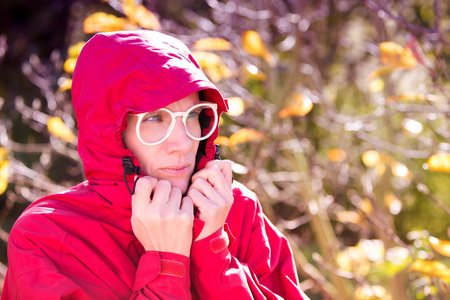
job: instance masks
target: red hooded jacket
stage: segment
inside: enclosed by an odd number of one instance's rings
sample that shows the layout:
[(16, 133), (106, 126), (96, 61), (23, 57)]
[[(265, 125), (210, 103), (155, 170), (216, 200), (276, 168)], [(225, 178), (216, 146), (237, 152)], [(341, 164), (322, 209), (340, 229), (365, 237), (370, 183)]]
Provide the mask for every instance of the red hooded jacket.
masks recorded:
[[(9, 267), (1, 299), (280, 299), (308, 299), (300, 290), (291, 251), (286, 240), (264, 215), (255, 194), (237, 182), (233, 183), (234, 202), (224, 228), (206, 238), (193, 242), (190, 257), (168, 252), (146, 251), (134, 235), (131, 226), (131, 197), (124, 183), (122, 157), (131, 157), (136, 166), (140, 164), (123, 145), (121, 134), (125, 127), (128, 114), (156, 110), (202, 89), (205, 99), (217, 103), (219, 114), (227, 109), (227, 104), (217, 89), (204, 75), (200, 67), (186, 46), (174, 38), (152, 31), (97, 34), (85, 45), (78, 59), (73, 79), (72, 96), (79, 129), (78, 151), (83, 162), (86, 181), (62, 193), (45, 197), (30, 205), (14, 225), (9, 237), (8, 248)], [(201, 169), (208, 160), (214, 159), (215, 153), (214, 141), (218, 134), (218, 129), (199, 149), (197, 169)], [(200, 232), (204, 223), (196, 218), (194, 222), (194, 241)], [(126, 178), (131, 186), (134, 179), (131, 175)]]

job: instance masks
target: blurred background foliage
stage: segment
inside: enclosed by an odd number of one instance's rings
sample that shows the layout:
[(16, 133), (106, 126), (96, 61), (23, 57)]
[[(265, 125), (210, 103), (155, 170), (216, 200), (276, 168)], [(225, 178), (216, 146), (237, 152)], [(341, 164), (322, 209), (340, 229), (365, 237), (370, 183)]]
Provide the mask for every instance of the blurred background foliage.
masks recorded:
[(71, 76), (80, 50), (86, 41), (97, 32), (117, 30), (150, 29), (174, 35), (188, 45), (208, 76), (230, 100), (230, 112), (221, 118), (221, 156), (234, 162), (234, 177), (258, 193), (267, 215), (289, 239), (295, 254), (302, 289), (313, 299), (450, 299), (450, 82), (450, 3), (437, 0), (348, 0), (235, 0), (99, 1), (89, 0), (51, 1), (2, 0), (0, 7), (0, 234), (0, 273), (4, 276), (7, 266), (6, 248), (8, 233), (17, 217), (32, 202), (45, 195), (63, 190), (83, 180), (82, 165), (76, 151), (76, 123), (70, 99)]

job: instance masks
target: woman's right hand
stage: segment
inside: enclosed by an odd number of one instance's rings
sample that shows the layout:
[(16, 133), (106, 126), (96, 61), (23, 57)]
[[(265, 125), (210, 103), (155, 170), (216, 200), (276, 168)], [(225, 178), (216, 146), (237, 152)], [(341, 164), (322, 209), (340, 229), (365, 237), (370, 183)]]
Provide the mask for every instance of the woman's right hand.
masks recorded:
[(192, 240), (192, 233), (194, 217), (192, 200), (188, 197), (182, 197), (180, 189), (171, 186), (170, 182), (165, 180), (161, 180), (148, 176), (144, 176), (137, 181), (136, 186), (135, 193), (132, 197), (132, 214), (131, 221), (133, 232), (146, 251), (157, 251), (170, 252), (184, 255), (189, 257)]

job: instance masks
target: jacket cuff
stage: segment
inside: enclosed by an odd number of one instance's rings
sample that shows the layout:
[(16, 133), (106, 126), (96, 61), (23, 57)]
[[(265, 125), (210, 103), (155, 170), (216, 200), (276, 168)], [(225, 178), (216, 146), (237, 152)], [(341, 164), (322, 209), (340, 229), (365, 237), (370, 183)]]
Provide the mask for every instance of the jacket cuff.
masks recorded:
[[(174, 280), (178, 279), (181, 280), (182, 284), (186, 284), (186, 281), (189, 281), (189, 276), (190, 268), (189, 257), (174, 253), (169, 252), (147, 251), (140, 259), (136, 274), (134, 289), (136, 291), (140, 290), (159, 277), (163, 280), (168, 280), (172, 285)], [(187, 282), (188, 286), (189, 282)]]
[(194, 261), (197, 257), (201, 257), (204, 255), (212, 254), (216, 254), (222, 252), (228, 252), (228, 247), (234, 242), (235, 238), (231, 233), (227, 224), (223, 224), (225, 225), (214, 233), (207, 237), (193, 243), (191, 253), (192, 258)]

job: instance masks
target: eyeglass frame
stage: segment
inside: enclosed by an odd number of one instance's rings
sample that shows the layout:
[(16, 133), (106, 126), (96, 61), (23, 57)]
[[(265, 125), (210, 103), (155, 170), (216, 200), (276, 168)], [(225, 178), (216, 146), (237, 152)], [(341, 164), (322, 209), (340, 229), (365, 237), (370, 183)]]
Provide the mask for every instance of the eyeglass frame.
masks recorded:
[[(175, 126), (176, 121), (176, 117), (182, 117), (182, 121), (186, 131), (187, 135), (193, 140), (199, 141), (204, 140), (210, 137), (216, 129), (218, 125), (218, 116), (217, 109), (218, 105), (216, 103), (206, 102), (202, 102), (192, 106), (185, 111), (174, 112), (166, 108), (161, 108), (154, 111), (162, 110), (166, 112), (171, 116), (172, 120), (167, 131), (165, 136), (160, 140), (156, 142), (152, 143), (145, 142), (142, 138), (139, 129), (143, 119), (145, 115), (150, 112), (145, 112), (137, 114), (130, 114), (130, 116), (135, 116), (139, 118), (136, 124), (136, 135), (141, 143), (148, 146), (154, 146), (158, 145), (162, 143), (169, 137), (173, 130)], [(188, 115), (188, 112), (190, 112), (194, 109), (201, 106), (205, 106), (205, 105), (210, 107), (213, 111), (215, 119), (213, 127), (210, 132), (206, 136), (198, 138), (195, 137), (190, 134), (187, 128), (187, 124), (186, 123)]]

